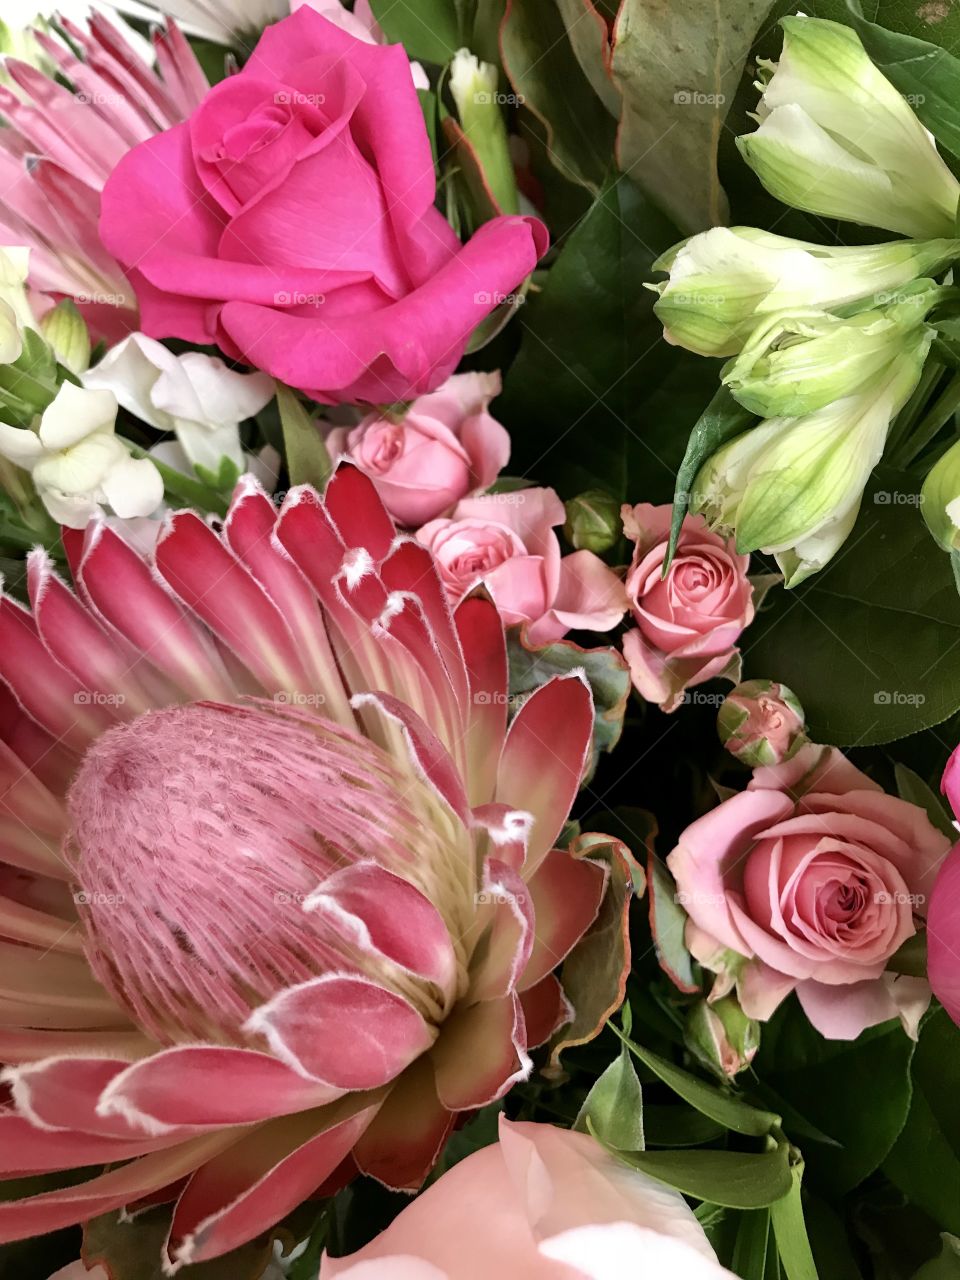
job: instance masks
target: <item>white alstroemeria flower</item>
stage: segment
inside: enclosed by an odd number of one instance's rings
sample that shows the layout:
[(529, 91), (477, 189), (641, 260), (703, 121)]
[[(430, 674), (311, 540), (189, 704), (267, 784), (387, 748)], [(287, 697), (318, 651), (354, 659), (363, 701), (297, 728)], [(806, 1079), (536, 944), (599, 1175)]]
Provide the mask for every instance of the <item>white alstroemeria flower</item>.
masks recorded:
[(904, 97), (870, 60), (857, 34), (849, 27), (821, 19), (794, 16), (780, 19), (785, 33), (782, 56), (777, 64), (763, 64), (768, 74), (758, 111), (759, 129), (737, 139), (742, 154), (767, 189), (785, 203), (821, 216), (834, 217), (921, 238), (951, 235), (956, 224), (960, 185), (938, 153), (934, 141)]
[(275, 393), (274, 383), (267, 375), (257, 372), (245, 374), (230, 370), (221, 359), (195, 351), (176, 356), (159, 342), (136, 332), (108, 351), (102, 360), (84, 375), (84, 386), (112, 391), (120, 405), (154, 428), (175, 433), (190, 463), (218, 472), (222, 457), (227, 457), (242, 472), (246, 466), (239, 434), (239, 423), (261, 411)]
[(122, 518), (147, 516), (158, 507), (163, 497), (163, 482), (157, 468), (147, 459), (135, 460), (114, 430), (118, 403), (111, 392), (87, 390), (66, 382), (41, 417), (36, 431), (0, 423), (0, 454), (29, 472), (40, 497), (51, 516), (65, 527), (81, 528), (106, 505)]
[(0, 364), (12, 363), (18, 359), (23, 349), (22, 329), (37, 327), (26, 293), (26, 281), (29, 265), (29, 248), (15, 246), (0, 246)]

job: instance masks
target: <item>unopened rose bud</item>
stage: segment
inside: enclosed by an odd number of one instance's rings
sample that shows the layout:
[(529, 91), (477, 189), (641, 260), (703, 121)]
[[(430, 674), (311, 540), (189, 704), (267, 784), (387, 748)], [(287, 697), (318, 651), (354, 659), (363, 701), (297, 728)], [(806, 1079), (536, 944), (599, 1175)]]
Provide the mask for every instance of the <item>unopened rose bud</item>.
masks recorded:
[(89, 334), (85, 321), (73, 302), (65, 298), (43, 317), (40, 324), (40, 330), (59, 362), (77, 376), (87, 371), (90, 361), (91, 347)]
[(588, 490), (565, 504), (566, 514), (564, 533), (569, 543), (577, 550), (585, 549), (600, 554), (612, 548), (621, 536), (623, 528), (620, 513), (620, 503), (611, 495), (601, 490)]
[(921, 513), (934, 539), (946, 551), (960, 550), (960, 441), (954, 443), (932, 468), (924, 481), (921, 493)]
[(731, 1079), (748, 1066), (757, 1052), (760, 1041), (760, 1030), (757, 1021), (746, 1016), (734, 996), (728, 995), (712, 1004), (705, 1000), (700, 1001), (689, 1011), (683, 1035), (687, 1046), (700, 1060), (723, 1076)]
[(726, 749), (738, 759), (751, 767), (776, 765), (791, 758), (806, 740), (804, 715), (801, 705), (791, 690), (784, 685), (767, 680), (753, 680), (739, 684), (725, 699), (718, 714), (718, 734)]
[(514, 214), (519, 211), (517, 187), (509, 150), (506, 126), (498, 95), (498, 73), (496, 67), (481, 61), (465, 47), (458, 51), (451, 64), (449, 83), (463, 131), (474, 150), (490, 191), (503, 213)]
[(761, 62), (759, 129), (738, 139), (739, 150), (769, 192), (787, 204), (824, 217), (838, 218), (921, 238), (953, 234), (960, 186), (937, 151), (934, 141), (905, 98), (871, 61), (857, 35), (849, 26), (814, 18), (795, 16), (780, 19), (786, 36), (779, 63)]

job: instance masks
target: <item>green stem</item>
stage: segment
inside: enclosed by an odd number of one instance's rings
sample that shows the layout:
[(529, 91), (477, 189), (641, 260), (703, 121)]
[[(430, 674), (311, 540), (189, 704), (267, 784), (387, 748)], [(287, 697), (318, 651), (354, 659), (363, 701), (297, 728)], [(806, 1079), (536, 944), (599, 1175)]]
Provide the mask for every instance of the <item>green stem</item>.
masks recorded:
[(220, 516), (225, 516), (228, 508), (225, 500), (214, 490), (208, 486), (163, 463), (143, 449), (125, 440), (133, 457), (140, 459), (149, 459), (160, 473), (166, 491), (190, 505)]
[(954, 374), (919, 424), (902, 445), (896, 459), (896, 464), (906, 469), (929, 444), (960, 408), (960, 374)]
[(888, 459), (893, 462), (911, 431), (944, 371), (943, 367), (936, 359), (930, 357), (925, 365), (918, 383), (909, 399), (897, 416), (887, 439), (886, 452)]

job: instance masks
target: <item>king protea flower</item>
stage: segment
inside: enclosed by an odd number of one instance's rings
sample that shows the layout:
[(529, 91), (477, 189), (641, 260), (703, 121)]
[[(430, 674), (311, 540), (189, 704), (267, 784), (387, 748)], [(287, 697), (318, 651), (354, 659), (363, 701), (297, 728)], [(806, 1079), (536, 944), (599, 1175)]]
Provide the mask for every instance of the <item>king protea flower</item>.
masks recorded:
[(60, 23), (70, 45), (41, 29), (32, 34), (47, 63), (42, 67), (11, 57), (4, 59), (5, 82), (0, 87), (0, 152), (0, 188), (4, 192), (0, 220), (0, 241), (30, 247), (30, 283), (38, 292), (75, 299), (96, 334), (114, 340), (136, 327), (136, 293), (118, 263), (102, 246), (97, 229), (102, 188), (118, 161), (134, 146), (187, 118), (210, 87), (187, 40), (172, 21), (153, 35), (156, 69), (143, 60), (124, 34), (124, 25), (92, 12), (87, 30), (64, 17)]
[(30, 1236), (126, 1206), (176, 1199), (165, 1269), (215, 1257), (260, 1234), (327, 1181), (359, 1169), (398, 1189), (419, 1186), (458, 1117), (499, 1097), (531, 1071), (529, 1054), (572, 1015), (554, 970), (596, 917), (608, 882), (604, 863), (582, 856), (598, 837), (562, 852), (555, 845), (582, 777), (592, 735), (592, 695), (577, 674), (538, 688), (508, 725), (504, 626), (488, 597), (471, 596), (452, 615), (429, 551), (395, 531), (368, 478), (341, 466), (322, 499), (309, 487), (291, 491), (279, 515), (250, 477), (243, 477), (220, 533), (189, 510), (171, 514), (149, 564), (104, 522), (64, 537), (78, 593), (72, 593), (39, 550), (28, 561), (32, 614), (9, 597), (0, 601), (0, 671), (19, 703), (1, 748), (0, 1049), (12, 1103), (0, 1116), (0, 1176), (13, 1177), (109, 1163), (109, 1172), (0, 1205), (0, 1242)]

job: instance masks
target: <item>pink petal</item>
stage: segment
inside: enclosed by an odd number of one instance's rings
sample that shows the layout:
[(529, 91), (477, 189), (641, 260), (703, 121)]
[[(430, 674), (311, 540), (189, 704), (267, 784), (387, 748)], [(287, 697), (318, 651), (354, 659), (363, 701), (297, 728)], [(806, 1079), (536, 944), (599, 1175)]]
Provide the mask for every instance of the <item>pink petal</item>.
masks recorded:
[(361, 1171), (392, 1188), (411, 1191), (418, 1189), (434, 1164), (455, 1120), (454, 1115), (442, 1106), (437, 1096), (433, 1066), (428, 1055), (411, 1064), (393, 1085), (385, 1101), (353, 1149), (353, 1157)]
[(546, 1043), (558, 1029), (571, 1021), (574, 1013), (557, 978), (549, 974), (533, 986), (523, 990), (520, 995), (526, 1029), (527, 1048), (532, 1049)]
[(521, 991), (537, 984), (555, 969), (591, 925), (598, 914), (607, 884), (607, 873), (601, 865), (556, 849), (549, 851), (536, 872), (529, 878), (527, 886), (532, 902), (535, 919), (535, 943), (520, 984)]
[(508, 679), (504, 629), (495, 605), (485, 595), (477, 594), (465, 599), (456, 610), (455, 623), (462, 646), (469, 685), (469, 705), (465, 739), (468, 767), (468, 797), (473, 806), (491, 799), (495, 791), (499, 751), (506, 732)]
[[(917, 984), (923, 980), (904, 978), (897, 979), (897, 985), (907, 984), (897, 995), (906, 999), (896, 999), (892, 987), (882, 978), (840, 986), (828, 986), (811, 979), (797, 984), (797, 994), (804, 1012), (812, 1024), (826, 1039), (849, 1041), (857, 1038), (864, 1029), (900, 1016), (909, 1003), (919, 997), (922, 1012), (929, 1001), (929, 990), (917, 992)], [(919, 1017), (914, 1014), (912, 1018), (915, 1039)]]
[(484, 864), (481, 892), (478, 896), (481, 909), (478, 915), (478, 927), (483, 930), (483, 939), (474, 952), (476, 967), (472, 968), (467, 999), (471, 1001), (500, 999), (516, 989), (526, 969), (534, 944), (535, 917), (525, 883), (513, 868), (495, 858), (488, 858)]
[(459, 1007), (443, 1025), (441, 1034), (432, 1052), (438, 1096), (443, 1106), (452, 1111), (472, 1110), (503, 1096), (515, 1082), (528, 1078), (532, 1065), (526, 1053), (526, 1035), (519, 998), (513, 993), (500, 999)]

